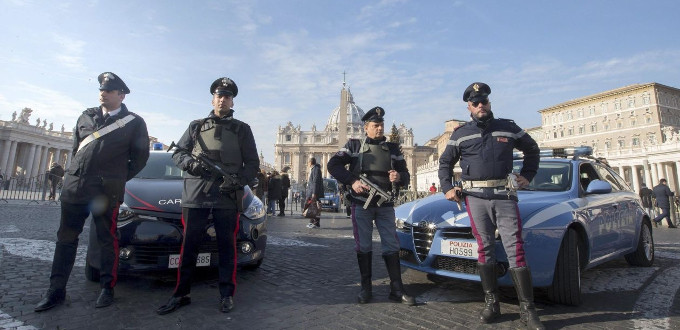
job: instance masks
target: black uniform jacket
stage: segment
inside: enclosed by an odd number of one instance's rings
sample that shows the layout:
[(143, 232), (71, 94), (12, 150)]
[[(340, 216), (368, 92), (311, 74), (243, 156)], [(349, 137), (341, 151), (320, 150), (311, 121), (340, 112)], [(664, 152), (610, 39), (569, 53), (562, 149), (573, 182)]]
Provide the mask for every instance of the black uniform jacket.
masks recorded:
[[(97, 196), (104, 195), (111, 199), (123, 202), (125, 183), (143, 169), (149, 157), (149, 139), (145, 121), (139, 116), (129, 111), (123, 103), (120, 112), (104, 121), (100, 107), (87, 109), (82, 113), (77, 122), (74, 133), (73, 158), (66, 172), (60, 201), (79, 204), (87, 203)], [(79, 144), (90, 134), (127, 116), (132, 114), (135, 118), (124, 126), (113, 131), (91, 142), (78, 152)]]
[[(361, 148), (361, 140), (357, 139), (350, 139), (343, 148), (334, 155), (328, 162), (328, 170), (330, 174), (340, 182), (348, 186), (346, 189), (351, 192), (351, 184), (358, 179), (354, 173), (355, 168), (359, 165), (359, 159), (358, 155)], [(399, 186), (404, 187), (410, 183), (410, 174), (398, 143), (386, 142), (384, 138), (380, 140), (376, 140), (366, 137), (366, 143), (383, 144), (387, 145), (392, 159), (393, 169), (399, 173), (400, 177)], [(348, 196), (354, 202), (363, 204), (364, 201), (358, 200), (351, 195)], [(349, 164), (349, 170), (344, 166)], [(385, 203), (383, 206), (387, 206)]]
[[(470, 121), (454, 130), (446, 147), (439, 160), (439, 167), (438, 174), (442, 191), (446, 194), (452, 187), (453, 167), (459, 160), (462, 171), (461, 177), (463, 181), (469, 180), (476, 181), (498, 179), (506, 179), (513, 167), (513, 148), (524, 152), (523, 166), (520, 175), (531, 181), (537, 172), (540, 156), (540, 150), (534, 139), (511, 120), (492, 118), (485, 122)], [(491, 196), (476, 196), (488, 199)]]
[[(213, 208), (236, 209), (235, 200), (224, 195), (219, 192), (219, 186), (222, 182), (221, 178), (211, 184), (211, 186), (207, 193), (202, 192), (211, 179), (194, 176), (185, 172), (183, 195), (182, 193), (182, 207), (193, 208)], [(259, 158), (254, 137), (251, 129), (249, 125), (241, 121), (228, 117), (223, 117), (224, 120), (231, 120), (232, 124), (239, 125), (238, 134), (239, 145), (241, 156), (243, 163), (237, 174), (242, 186), (244, 186), (253, 180), (259, 168)], [(191, 151), (194, 147), (197, 131), (201, 125), (202, 119), (191, 121), (187, 130), (186, 130), (177, 144), (181, 148)], [(191, 160), (191, 153), (177, 150), (173, 155), (173, 159), (176, 165), (181, 169), (186, 171)], [(217, 116), (211, 111), (208, 118), (217, 118)]]

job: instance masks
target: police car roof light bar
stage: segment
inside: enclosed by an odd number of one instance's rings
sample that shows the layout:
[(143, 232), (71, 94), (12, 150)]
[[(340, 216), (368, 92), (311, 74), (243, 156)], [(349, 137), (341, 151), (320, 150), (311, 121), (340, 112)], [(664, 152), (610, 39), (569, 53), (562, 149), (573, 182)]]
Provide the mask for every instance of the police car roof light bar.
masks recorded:
[[(575, 159), (581, 156), (592, 156), (592, 147), (588, 146), (581, 146), (577, 147), (563, 147), (545, 148), (541, 148), (539, 154), (540, 157), (561, 157), (565, 158), (571, 156)], [(513, 159), (522, 159), (524, 154), (520, 151), (513, 151)]]

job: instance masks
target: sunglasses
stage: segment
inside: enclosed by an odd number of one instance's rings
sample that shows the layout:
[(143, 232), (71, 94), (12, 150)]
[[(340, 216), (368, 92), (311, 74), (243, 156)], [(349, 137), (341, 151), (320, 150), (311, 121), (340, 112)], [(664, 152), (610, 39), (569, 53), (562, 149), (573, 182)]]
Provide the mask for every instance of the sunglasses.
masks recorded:
[(486, 105), (490, 102), (489, 101), (488, 99), (483, 99), (485, 100), (477, 101), (471, 101), (471, 103), (473, 107), (477, 107), (481, 102), (482, 105)]

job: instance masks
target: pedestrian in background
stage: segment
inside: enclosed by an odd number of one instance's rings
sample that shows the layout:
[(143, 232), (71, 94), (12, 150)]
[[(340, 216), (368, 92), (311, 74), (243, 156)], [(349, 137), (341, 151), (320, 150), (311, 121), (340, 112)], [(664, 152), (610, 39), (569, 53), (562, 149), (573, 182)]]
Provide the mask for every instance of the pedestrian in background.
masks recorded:
[[(323, 197), (324, 192), (322, 178), (321, 168), (314, 157), (309, 159), (308, 165), (310, 169), (310, 173), (306, 191), (307, 200), (306, 205), (320, 201), (320, 198)], [(320, 216), (316, 217), (317, 218), (312, 218), (307, 226), (309, 228), (320, 228)]]
[(49, 200), (54, 200), (56, 195), (57, 186), (61, 181), (65, 173), (63, 168), (59, 163), (53, 162), (51, 167), (47, 173), (50, 184), (50, 193), (48, 197)]
[(96, 236), (101, 247), (99, 268), (101, 290), (94, 307), (99, 308), (111, 305), (114, 300), (114, 288), (116, 284), (119, 252), (116, 231), (119, 205), (123, 202), (125, 183), (144, 168), (149, 157), (149, 138), (145, 121), (140, 116), (129, 111), (123, 101), (130, 91), (121, 78), (109, 71), (98, 75), (100, 107), (86, 109), (78, 118), (73, 137), (73, 158), (67, 171), (60, 198), (61, 204), (61, 216), (50, 278), (50, 286), (44, 297), (35, 308), (36, 312), (44, 311), (64, 302), (67, 283), (76, 258), (79, 236), (83, 229), (86, 219), (91, 216), (92, 225), (96, 226)]
[(363, 116), (365, 136), (363, 139), (351, 139), (328, 161), (328, 168), (331, 175), (350, 189), (350, 197), (352, 204), (352, 222), (355, 241), (355, 248), (361, 279), (361, 290), (357, 298), (360, 304), (369, 303), (372, 298), (372, 265), (373, 229), (374, 223), (380, 235), (382, 254), (390, 280), (390, 290), (388, 299), (411, 306), (415, 305), (415, 299), (407, 294), (402, 283), (399, 255), (400, 248), (396, 231), (394, 201), (388, 201), (377, 206), (377, 199), (371, 200), (366, 208), (362, 207), (366, 204), (370, 188), (359, 180), (359, 176), (365, 176), (367, 180), (378, 186), (385, 191), (393, 191), (393, 185), (404, 187), (410, 182), (410, 175), (399, 144), (394, 142), (388, 142), (384, 134), (384, 108), (374, 107)]
[[(223, 313), (229, 313), (234, 306), (233, 296), (236, 288), (237, 255), (236, 246), (236, 237), (239, 232), (239, 209), (242, 205), (239, 191), (254, 179), (259, 166), (259, 158), (253, 133), (249, 125), (234, 118), (233, 101), (238, 93), (238, 87), (232, 79), (225, 77), (214, 80), (210, 87), (213, 110), (204, 118), (192, 121), (177, 144), (179, 148), (174, 153), (172, 157), (177, 167), (185, 171), (182, 199), (182, 219), (184, 230), (175, 290), (167, 303), (155, 311), (161, 315), (170, 313), (181, 307), (191, 303), (190, 293), (192, 276), (195, 270), (200, 247), (206, 234), (205, 230), (209, 223), (213, 223), (217, 240), (218, 255), (218, 284), (220, 297), (218, 308)], [(202, 153), (229, 174), (236, 184), (224, 185), (225, 177), (215, 176), (211, 170), (192, 157), (192, 153)]]
[(437, 191), (437, 187), (436, 189), (435, 183), (432, 183), (431, 188), (430, 186), (429, 191), (430, 195), (435, 194)]
[[(651, 216), (653, 216), (653, 198), (654, 194), (652, 190), (653, 189), (648, 188), (645, 183), (641, 183), (641, 188), (639, 194), (640, 197), (642, 202), (642, 205), (646, 212)], [(654, 222), (655, 227), (656, 226), (656, 222)]]
[[(520, 305), (520, 321), (530, 329), (544, 329), (535, 309), (531, 273), (525, 257), (523, 246), (522, 225), (517, 204), (516, 186), (526, 187), (536, 174), (540, 159), (540, 150), (533, 138), (511, 120), (494, 118), (488, 96), (492, 92), (487, 84), (475, 82), (469, 85), (464, 91), (463, 100), (467, 105), (472, 120), (454, 130), (446, 147), (440, 158), (438, 174), (441, 188), (447, 199), (459, 203), (464, 196), (473, 234), (479, 244), (478, 268), (486, 304), (480, 315), (481, 323), (489, 323), (501, 316), (498, 291), (496, 261), (496, 230), (500, 235), (508, 260), (510, 273), (514, 283)], [(523, 165), (520, 173), (514, 178), (510, 176), (513, 165), (513, 150), (516, 148), (524, 153)], [(452, 180), (454, 165), (460, 160), (462, 170), (462, 186), (453, 186)]]
[(256, 178), (258, 182), (258, 184), (256, 188), (255, 189), (255, 194), (264, 204), (265, 198), (264, 200), (265, 196), (266, 188), (268, 184), (266, 181), (266, 175), (264, 170), (261, 170), (256, 173)]
[(653, 188), (653, 192), (656, 199), (656, 206), (662, 211), (654, 220), (655, 225), (659, 224), (665, 217), (669, 228), (678, 228), (671, 222), (670, 211), (670, 197), (674, 196), (674, 194), (667, 185), (667, 180), (663, 178), (659, 180), (659, 184)]
[(279, 208), (279, 212), (278, 216), (285, 216), (285, 203), (289, 193), (289, 189), (291, 185), (290, 179), (287, 172), (286, 173), (286, 169), (285, 169), (281, 172), (284, 172), (280, 175), (281, 181), (281, 195), (278, 201)]
[(272, 216), (276, 215), (276, 205), (281, 197), (282, 189), (282, 184), (281, 177), (278, 172), (279, 171), (274, 170), (271, 174), (269, 181), (268, 188), (268, 212), (266, 212)]

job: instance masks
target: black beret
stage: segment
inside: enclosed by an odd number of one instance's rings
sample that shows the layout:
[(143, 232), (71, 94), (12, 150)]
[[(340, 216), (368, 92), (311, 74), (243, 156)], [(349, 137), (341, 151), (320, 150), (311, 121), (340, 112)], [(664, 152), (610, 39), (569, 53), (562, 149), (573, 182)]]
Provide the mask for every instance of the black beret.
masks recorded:
[(213, 94), (217, 93), (219, 95), (228, 95), (236, 97), (238, 93), (238, 88), (234, 81), (227, 77), (223, 77), (215, 80), (212, 84), (210, 88), (210, 93)]
[(98, 76), (98, 81), (100, 85), (99, 90), (103, 90), (110, 91), (117, 90), (129, 95), (130, 91), (129, 89), (120, 77), (111, 72), (104, 72)]
[(367, 122), (375, 122), (379, 123), (384, 121), (383, 117), (385, 114), (385, 110), (378, 106), (371, 109), (362, 117), (362, 121)]
[(467, 102), (468, 101), (474, 102), (475, 101), (479, 101), (488, 98), (488, 96), (491, 92), (490, 88), (486, 83), (476, 82), (469, 85), (464, 92), (463, 97), (463, 101)]

